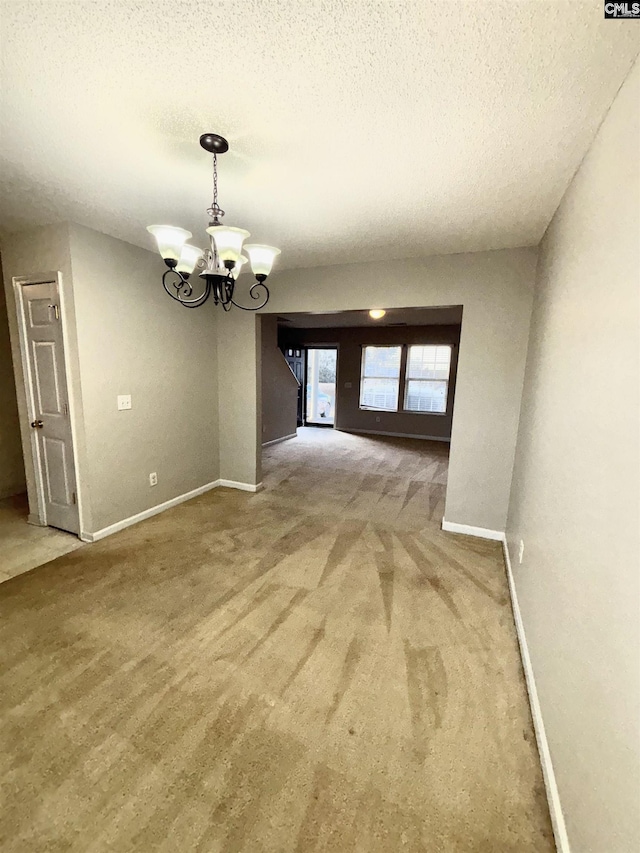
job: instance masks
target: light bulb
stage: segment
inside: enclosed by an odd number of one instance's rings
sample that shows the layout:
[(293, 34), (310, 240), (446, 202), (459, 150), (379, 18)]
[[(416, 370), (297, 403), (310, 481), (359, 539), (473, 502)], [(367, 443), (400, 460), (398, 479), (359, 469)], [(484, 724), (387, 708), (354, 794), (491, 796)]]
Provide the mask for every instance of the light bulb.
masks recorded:
[(239, 228), (218, 225), (220, 226), (211, 226), (206, 229), (207, 233), (211, 235), (214, 241), (219, 260), (225, 265), (227, 261), (235, 264), (238, 260), (242, 252), (243, 242), (251, 233), (247, 231)]
[(173, 262), (168, 265), (175, 266), (179, 259), (182, 248), (187, 239), (192, 236), (191, 232), (181, 228), (165, 225), (153, 225), (147, 227), (147, 231), (153, 235), (156, 239), (159, 251), (163, 259), (167, 262)]
[(386, 311), (382, 309), (371, 309), (369, 312), (369, 316), (373, 319), (378, 320), (385, 316)]
[(280, 254), (281, 250), (267, 245), (252, 244), (244, 246), (251, 263), (252, 270), (255, 276), (262, 276), (266, 277), (270, 274), (275, 257)]

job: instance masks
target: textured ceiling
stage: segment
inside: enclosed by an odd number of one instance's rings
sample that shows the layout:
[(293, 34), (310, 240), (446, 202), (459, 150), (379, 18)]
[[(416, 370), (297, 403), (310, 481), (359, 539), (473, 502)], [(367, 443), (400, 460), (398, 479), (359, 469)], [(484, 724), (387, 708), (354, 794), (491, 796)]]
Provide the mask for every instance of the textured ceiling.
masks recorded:
[(54, 2), (1, 2), (3, 57), (0, 228), (4, 233), (31, 225), (70, 219), (143, 246), (152, 247), (145, 225), (163, 221), (189, 228), (199, 244), (211, 195), (209, 157), (197, 146), (200, 133), (211, 130), (229, 137), (232, 150), (220, 160), (220, 200), (227, 213), (226, 222), (249, 228), (254, 240), (282, 246), (282, 266), (298, 266), (510, 247), (537, 243), (640, 47), (640, 26), (631, 21), (603, 21), (602, 0), (499, 0), (374, 2), (370, 0), (221, 0), (217, 2)]

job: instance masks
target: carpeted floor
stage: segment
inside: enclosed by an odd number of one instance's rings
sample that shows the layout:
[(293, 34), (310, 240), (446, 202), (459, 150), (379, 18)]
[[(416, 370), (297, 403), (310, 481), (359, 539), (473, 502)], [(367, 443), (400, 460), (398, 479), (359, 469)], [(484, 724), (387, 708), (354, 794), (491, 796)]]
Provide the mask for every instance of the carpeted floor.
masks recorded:
[(265, 490), (257, 495), (220, 489), (0, 585), (0, 707), (2, 712), (0, 846), (5, 853), (133, 851), (220, 853), (391, 853), (423, 851), (545, 853), (554, 849), (499, 544), (440, 532), (447, 468), (447, 447), (438, 443), (345, 435), (329, 430), (303, 430), (300, 437), (265, 451)]

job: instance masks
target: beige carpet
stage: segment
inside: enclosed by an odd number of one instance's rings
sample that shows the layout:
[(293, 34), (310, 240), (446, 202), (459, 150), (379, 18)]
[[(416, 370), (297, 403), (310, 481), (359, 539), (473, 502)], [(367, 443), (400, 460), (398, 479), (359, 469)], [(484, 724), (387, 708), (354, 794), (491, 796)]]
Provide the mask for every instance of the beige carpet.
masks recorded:
[(0, 585), (0, 706), (2, 711), (0, 845), (3, 851), (197, 851), (201, 853), (379, 853), (457, 851), (545, 853), (554, 849), (499, 545), (440, 532), (447, 468), (446, 447), (435, 443), (350, 436), (326, 430), (306, 430), (301, 438), (270, 448), (265, 454), (265, 491), (256, 495), (220, 489)]

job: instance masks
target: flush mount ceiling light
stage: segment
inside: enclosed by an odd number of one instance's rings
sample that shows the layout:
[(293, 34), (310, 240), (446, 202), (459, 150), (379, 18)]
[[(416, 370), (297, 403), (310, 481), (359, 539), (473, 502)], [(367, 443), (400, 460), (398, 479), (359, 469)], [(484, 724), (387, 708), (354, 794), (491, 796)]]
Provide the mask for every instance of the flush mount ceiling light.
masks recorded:
[(372, 319), (376, 320), (380, 319), (386, 315), (386, 311), (382, 309), (372, 309), (369, 311), (369, 315)]
[[(227, 152), (229, 147), (227, 140), (215, 133), (205, 133), (200, 138), (200, 146), (213, 155), (213, 199), (211, 207), (207, 210), (210, 220), (206, 232), (209, 236), (209, 248), (204, 251), (187, 243), (192, 234), (181, 228), (165, 225), (152, 225), (146, 229), (157, 239), (158, 249), (168, 268), (163, 275), (162, 282), (167, 294), (187, 308), (200, 307), (211, 295), (215, 304), (221, 304), (225, 311), (229, 311), (233, 305), (244, 310), (255, 311), (265, 306), (269, 299), (269, 291), (265, 283), (274, 261), (280, 250), (271, 246), (256, 244), (244, 246), (256, 281), (249, 289), (249, 296), (260, 304), (245, 306), (235, 301), (234, 296), (236, 281), (247, 258), (242, 254), (244, 240), (250, 236), (249, 232), (241, 228), (225, 226), (220, 221), (224, 214), (218, 203), (217, 170), (217, 155)], [(204, 285), (203, 291), (194, 297), (190, 277), (196, 267), (200, 270), (199, 275)]]

